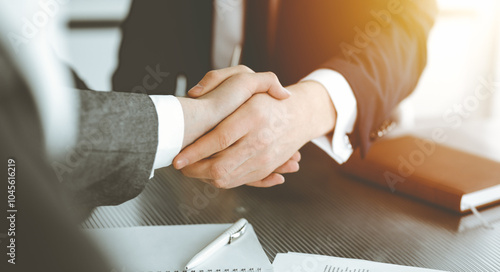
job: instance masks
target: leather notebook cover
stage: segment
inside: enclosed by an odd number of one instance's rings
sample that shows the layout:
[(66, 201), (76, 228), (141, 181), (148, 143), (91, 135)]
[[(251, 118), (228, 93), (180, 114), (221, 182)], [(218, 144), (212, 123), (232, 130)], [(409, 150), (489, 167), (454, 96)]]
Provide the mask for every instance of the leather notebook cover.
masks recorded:
[(373, 144), (365, 159), (361, 159), (359, 151), (355, 152), (349, 160), (341, 169), (350, 174), (378, 184), (389, 189), (394, 192), (398, 192), (416, 197), (426, 201), (460, 213), (470, 211), (470, 207), (481, 207), (500, 201), (500, 163), (439, 144), (433, 141), (409, 136), (404, 136), (397, 138), (381, 140)]

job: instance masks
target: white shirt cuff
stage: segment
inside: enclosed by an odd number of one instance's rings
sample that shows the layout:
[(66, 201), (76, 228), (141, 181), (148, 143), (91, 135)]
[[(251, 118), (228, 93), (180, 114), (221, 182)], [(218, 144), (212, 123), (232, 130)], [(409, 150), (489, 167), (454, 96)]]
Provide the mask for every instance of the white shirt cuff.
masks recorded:
[(181, 151), (184, 134), (184, 118), (182, 106), (179, 101), (175, 96), (167, 95), (149, 95), (155, 106), (158, 118), (158, 145), (152, 171), (150, 178), (154, 176), (154, 170), (171, 165), (174, 158)]
[(337, 114), (337, 119), (331, 143), (326, 136), (323, 136), (312, 140), (312, 142), (322, 149), (338, 163), (342, 164), (349, 159), (353, 152), (353, 148), (347, 135), (353, 131), (357, 116), (357, 101), (350, 86), (344, 77), (338, 72), (328, 69), (318, 69), (305, 77), (302, 81), (311, 80), (315, 81), (323, 85), (326, 89), (335, 107)]

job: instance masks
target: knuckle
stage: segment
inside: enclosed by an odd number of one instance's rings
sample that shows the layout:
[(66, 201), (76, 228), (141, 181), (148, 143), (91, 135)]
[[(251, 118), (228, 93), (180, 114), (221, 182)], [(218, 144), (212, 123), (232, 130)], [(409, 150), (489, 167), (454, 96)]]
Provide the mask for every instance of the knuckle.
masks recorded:
[(274, 81), (278, 81), (278, 77), (277, 76), (274, 72), (269, 71), (264, 73)]
[(228, 132), (224, 132), (220, 134), (218, 138), (218, 142), (220, 150), (223, 150), (229, 147), (230, 146), (232, 137), (231, 136)]
[(216, 179), (212, 181), (212, 185), (217, 188), (222, 189), (226, 189), (228, 185), (227, 181), (224, 179)]
[(241, 64), (237, 66), (239, 68), (237, 69), (245, 73), (254, 73), (254, 71), (252, 69), (245, 65), (241, 65)]
[(250, 82), (251, 80), (251, 78), (249, 74), (245, 73), (240, 73), (234, 76), (234, 80), (237, 82)]
[(218, 80), (221, 76), (219, 71), (215, 70), (213, 70), (209, 71), (205, 76), (205, 79), (209, 81), (213, 81)]
[(215, 181), (213, 182), (217, 181), (221, 182), (228, 173), (228, 172), (227, 168), (223, 165), (219, 163), (214, 163), (209, 169), (209, 173), (210, 177)]

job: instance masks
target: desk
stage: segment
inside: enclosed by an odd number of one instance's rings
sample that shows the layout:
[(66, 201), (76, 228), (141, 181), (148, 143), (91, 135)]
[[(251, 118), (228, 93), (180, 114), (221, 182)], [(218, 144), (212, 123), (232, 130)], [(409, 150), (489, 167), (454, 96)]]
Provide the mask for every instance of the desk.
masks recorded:
[(245, 216), (253, 225), (266, 253), (272, 261), (276, 253), (292, 251), (361, 259), (454, 271), (500, 271), (500, 207), (493, 207), (485, 210), (494, 229), (487, 229), (472, 215), (463, 217), (424, 203), (373, 186), (353, 179), (340, 173), (330, 158), (310, 143), (302, 149), (303, 158), (300, 172), (286, 176), (285, 184), (268, 189), (244, 187), (229, 190), (219, 190), (198, 181), (184, 177), (172, 168), (158, 170), (144, 192), (136, 198), (121, 205), (113, 207), (100, 207), (83, 223), (83, 227), (94, 228), (146, 225), (220, 223), (229, 223)]

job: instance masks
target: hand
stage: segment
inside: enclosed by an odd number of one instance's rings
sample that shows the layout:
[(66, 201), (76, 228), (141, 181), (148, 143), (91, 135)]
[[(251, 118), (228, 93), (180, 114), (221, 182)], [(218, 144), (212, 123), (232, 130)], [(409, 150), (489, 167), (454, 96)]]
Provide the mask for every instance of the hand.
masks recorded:
[[(275, 75), (271, 73), (255, 73), (246, 66), (237, 66), (224, 69), (216, 70), (207, 73), (203, 79), (194, 87), (189, 92), (190, 96), (200, 97), (196, 99), (184, 98), (179, 98), (183, 109), (185, 122), (185, 132), (183, 144), (183, 148), (211, 129), (224, 118), (229, 115), (244, 102), (250, 98), (253, 94), (260, 92), (268, 92), (268, 94), (278, 99), (284, 99), (290, 96), (289, 91), (282, 87)], [(289, 160), (274, 171), (281, 174), (297, 171), (300, 158), (300, 154), (297, 150)]]
[(324, 87), (318, 83), (311, 81), (297, 84), (289, 87), (293, 95), (288, 99), (279, 101), (268, 96), (259, 94), (254, 96), (210, 132), (182, 151), (174, 160), (174, 165), (177, 169), (181, 169), (184, 175), (203, 179), (217, 187), (224, 188), (231, 188), (245, 184), (253, 186), (268, 187), (285, 182), (280, 174), (271, 172), (290, 171), (298, 171), (298, 163), (289, 160), (296, 150), (315, 137), (326, 134), (332, 131), (335, 124), (336, 115), (334, 107)]
[(200, 97), (196, 99), (178, 97), (183, 109), (185, 129), (183, 144), (183, 148), (217, 125), (222, 120), (233, 112), (242, 104), (250, 98), (253, 94), (266, 92), (273, 97), (277, 99), (287, 99), (291, 94), (280, 83), (275, 75), (271, 73), (256, 73), (245, 66), (237, 66), (224, 69), (216, 70), (207, 73), (197, 86), (191, 89), (189, 93)]

